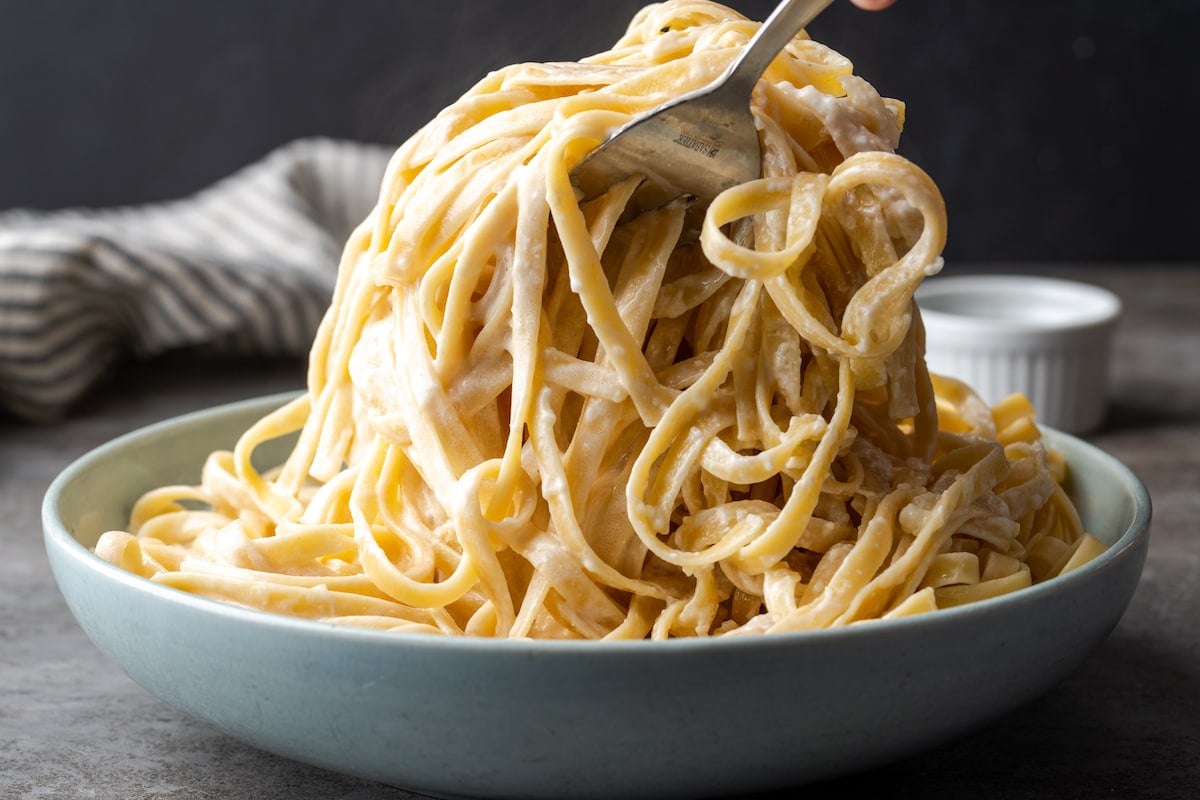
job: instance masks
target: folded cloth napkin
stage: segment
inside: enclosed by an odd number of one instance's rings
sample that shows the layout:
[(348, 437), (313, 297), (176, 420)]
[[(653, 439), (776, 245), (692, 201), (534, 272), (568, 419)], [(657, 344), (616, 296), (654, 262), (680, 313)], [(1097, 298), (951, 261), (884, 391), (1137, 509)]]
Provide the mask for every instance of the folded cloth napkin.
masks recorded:
[(163, 204), (114, 209), (41, 212), (17, 210), (0, 213), (0, 408), (30, 419), (51, 419), (62, 414), (119, 360), (131, 356), (142, 358), (184, 347), (241, 355), (292, 355), (305, 353), (332, 292), (342, 243), (373, 206), (390, 151), (376, 146), (320, 139), (296, 140), (192, 197)]

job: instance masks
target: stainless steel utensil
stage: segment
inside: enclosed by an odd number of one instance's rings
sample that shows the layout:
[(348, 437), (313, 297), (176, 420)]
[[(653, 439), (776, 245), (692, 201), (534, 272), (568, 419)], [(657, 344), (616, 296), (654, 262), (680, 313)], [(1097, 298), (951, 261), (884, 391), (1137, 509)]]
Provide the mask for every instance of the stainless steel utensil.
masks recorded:
[(754, 85), (778, 53), (833, 0), (785, 0), (779, 4), (726, 72), (712, 83), (663, 104), (621, 127), (571, 171), (572, 183), (591, 199), (634, 174), (645, 176), (630, 202), (637, 211), (651, 210), (685, 194), (695, 198), (692, 207), (693, 216), (704, 209), (725, 188), (761, 177), (761, 149), (749, 102)]

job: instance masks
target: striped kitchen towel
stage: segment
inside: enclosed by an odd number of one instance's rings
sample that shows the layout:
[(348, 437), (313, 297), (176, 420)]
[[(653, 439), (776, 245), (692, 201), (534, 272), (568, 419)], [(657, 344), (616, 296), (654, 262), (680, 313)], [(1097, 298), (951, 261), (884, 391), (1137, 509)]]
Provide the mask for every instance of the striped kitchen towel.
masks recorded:
[(0, 213), (0, 408), (29, 419), (51, 419), (62, 414), (120, 359), (142, 358), (184, 347), (238, 355), (294, 355), (306, 353), (331, 294), (342, 243), (373, 206), (390, 151), (382, 147), (320, 139), (306, 139), (289, 144), (194, 196), (165, 204), (114, 209), (37, 212), (18, 210)]

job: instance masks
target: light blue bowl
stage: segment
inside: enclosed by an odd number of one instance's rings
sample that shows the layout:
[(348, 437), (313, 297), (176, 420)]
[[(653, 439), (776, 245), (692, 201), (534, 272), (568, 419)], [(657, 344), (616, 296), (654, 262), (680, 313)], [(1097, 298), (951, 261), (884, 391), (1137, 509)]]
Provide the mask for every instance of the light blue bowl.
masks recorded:
[(233, 607), (155, 584), (105, 563), (90, 551), (101, 531), (123, 527), (136, 496), (165, 482), (196, 482), (203, 458), (211, 449), (230, 446), (249, 424), (288, 398), (273, 396), (192, 414), (132, 433), (84, 455), (54, 480), (42, 507), (46, 549), (59, 586), (77, 620), (100, 649), (146, 689), (179, 709), (246, 743), (317, 766), (430, 794), (522, 798), (715, 796), (773, 789), (869, 768), (938, 744), (1031, 701), (1072, 672), (1115, 626), (1137, 586), (1147, 547), (1150, 501), (1140, 480), (1111, 456), (1071, 436), (1049, 433), (1071, 464), (1070, 491), (1090, 532), (1111, 545), (1102, 556), (1069, 575), (1002, 598), (906, 619), (773, 637), (652, 642), (535, 642), (448, 638), (346, 629)]

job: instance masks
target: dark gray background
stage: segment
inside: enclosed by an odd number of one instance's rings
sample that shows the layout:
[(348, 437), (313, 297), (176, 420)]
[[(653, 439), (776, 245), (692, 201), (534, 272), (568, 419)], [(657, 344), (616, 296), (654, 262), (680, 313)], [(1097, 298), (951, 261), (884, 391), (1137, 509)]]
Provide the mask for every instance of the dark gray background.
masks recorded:
[[(0, 208), (129, 204), (188, 194), (295, 137), (318, 134), (396, 144), (490, 69), (519, 60), (569, 59), (604, 48), (618, 36), (640, 0), (352, 0), (0, 0)], [(884, 93), (908, 101), (908, 124), (900, 150), (928, 170), (945, 192), (952, 222), (947, 256), (962, 260), (1197, 261), (1197, 139), (1200, 134), (1200, 1), (1188, 0), (901, 0), (889, 11), (868, 14), (840, 0), (809, 28), (812, 34), (854, 59), (857, 70)], [(735, 0), (731, 4), (756, 19), (766, 15), (772, 0)]]

